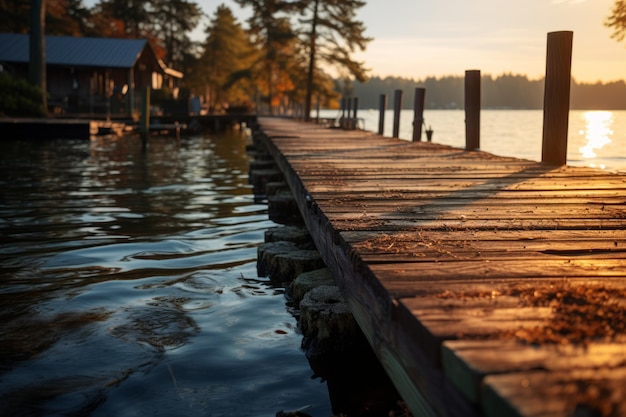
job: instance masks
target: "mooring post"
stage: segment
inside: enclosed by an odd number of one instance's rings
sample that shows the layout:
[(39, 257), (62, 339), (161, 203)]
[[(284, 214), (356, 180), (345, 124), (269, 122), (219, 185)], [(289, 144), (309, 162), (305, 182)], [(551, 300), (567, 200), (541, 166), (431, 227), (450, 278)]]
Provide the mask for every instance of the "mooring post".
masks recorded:
[(351, 110), (352, 101), (350, 97), (346, 98), (346, 112), (347, 116), (346, 123), (344, 127), (344, 128), (349, 129), (351, 129), (352, 122), (351, 118), (352, 108)]
[(380, 136), (384, 135), (385, 115), (387, 104), (387, 95), (385, 94), (380, 94), (379, 103), (379, 114), (378, 133)]
[(341, 108), (341, 118), (339, 121), (339, 127), (344, 128), (346, 124), (346, 99), (345, 97), (341, 97), (341, 99), (339, 103), (339, 105)]
[(319, 124), (320, 122), (320, 96), (321, 95), (317, 94), (316, 107), (316, 124)]
[(402, 104), (402, 99), (403, 91), (400, 89), (396, 89), (394, 97), (394, 116), (393, 133), (392, 137), (397, 138), (399, 137), (400, 119), (400, 115)]
[(465, 73), (465, 123), (466, 151), (476, 150), (480, 148), (480, 122), (481, 100), (481, 74), (480, 70), (467, 70)]
[(353, 119), (352, 117), (353, 123), (351, 127), (352, 129), (356, 129), (357, 127), (357, 123), (358, 103), (358, 97), (354, 97), (353, 100)]
[(425, 88), (415, 88), (414, 105), (413, 130), (413, 134), (412, 141), (414, 142), (421, 141), (422, 130), (422, 126), (424, 122), (423, 113), (424, 109), (425, 97)]
[(544, 95), (543, 126), (542, 162), (549, 165), (565, 165), (567, 161), (567, 143), (569, 111), (573, 31), (548, 32), (547, 41), (547, 50)]
[(142, 91), (142, 103), (140, 117), (140, 131), (144, 146), (150, 132), (150, 86), (145, 86)]

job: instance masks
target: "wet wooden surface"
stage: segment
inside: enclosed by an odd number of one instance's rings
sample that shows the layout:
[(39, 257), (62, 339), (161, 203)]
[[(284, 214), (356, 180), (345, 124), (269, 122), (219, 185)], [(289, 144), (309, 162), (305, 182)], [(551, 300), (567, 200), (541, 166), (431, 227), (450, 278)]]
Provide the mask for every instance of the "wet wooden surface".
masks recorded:
[(259, 118), (266, 145), (283, 172), (320, 253), (335, 276), (359, 324), (415, 416), (626, 416), (626, 176), (587, 168), (547, 167), (535, 162), (463, 150), (425, 142), (412, 143), (367, 132), (330, 129), (280, 118)]

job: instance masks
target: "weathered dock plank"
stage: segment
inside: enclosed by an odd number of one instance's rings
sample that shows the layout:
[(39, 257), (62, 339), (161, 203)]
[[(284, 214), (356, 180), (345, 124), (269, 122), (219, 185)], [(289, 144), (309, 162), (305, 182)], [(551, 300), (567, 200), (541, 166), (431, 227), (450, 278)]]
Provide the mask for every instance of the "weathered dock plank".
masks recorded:
[(546, 416), (563, 417), (577, 415), (622, 416), (626, 409), (626, 206), (626, 175), (583, 168), (546, 166), (536, 162), (499, 156), (424, 142), (408, 142), (361, 131), (341, 131), (284, 119), (260, 118), (261, 136), (289, 185), (305, 222), (327, 266), (333, 272), (356, 319), (414, 416)]

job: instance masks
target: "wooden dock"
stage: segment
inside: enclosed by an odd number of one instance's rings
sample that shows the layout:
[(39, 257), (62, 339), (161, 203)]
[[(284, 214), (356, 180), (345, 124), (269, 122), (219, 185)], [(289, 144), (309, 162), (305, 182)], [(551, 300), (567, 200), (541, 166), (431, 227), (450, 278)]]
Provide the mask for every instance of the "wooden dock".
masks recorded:
[(626, 416), (626, 175), (575, 167), (549, 167), (536, 162), (464, 150), (426, 142), (409, 142), (362, 131), (344, 131), (278, 118), (259, 118), (260, 133), (255, 136), (273, 155), (293, 193), (304, 220), (327, 266), (331, 269), (360, 326), (397, 389), (408, 404), (413, 416), (543, 416)]
[(100, 135), (122, 135), (125, 126), (124, 123), (90, 119), (36, 118), (0, 118), (0, 131), (3, 137), (7, 138), (33, 140), (48, 139), (88, 139), (93, 136)]

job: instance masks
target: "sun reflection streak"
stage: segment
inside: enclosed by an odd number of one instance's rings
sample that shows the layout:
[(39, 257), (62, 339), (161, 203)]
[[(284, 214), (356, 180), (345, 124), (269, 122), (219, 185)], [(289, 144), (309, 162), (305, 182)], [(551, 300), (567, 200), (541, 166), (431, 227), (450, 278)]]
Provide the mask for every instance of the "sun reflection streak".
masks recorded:
[(600, 149), (612, 142), (610, 138), (614, 133), (611, 127), (614, 121), (613, 113), (609, 111), (587, 111), (582, 116), (585, 120), (585, 130), (580, 130), (579, 134), (585, 136), (586, 142), (584, 146), (579, 147), (579, 151), (583, 159), (591, 159), (596, 157), (597, 155), (595, 151)]

